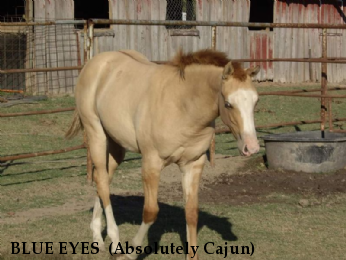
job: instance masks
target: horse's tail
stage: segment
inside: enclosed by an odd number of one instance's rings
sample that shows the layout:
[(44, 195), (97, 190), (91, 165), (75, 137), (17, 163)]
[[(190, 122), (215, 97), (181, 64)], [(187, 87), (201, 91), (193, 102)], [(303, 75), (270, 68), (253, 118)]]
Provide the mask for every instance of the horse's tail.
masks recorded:
[(79, 115), (77, 109), (74, 112), (73, 121), (69, 129), (66, 133), (65, 136), (66, 139), (71, 139), (75, 137), (83, 128), (83, 124), (82, 123)]

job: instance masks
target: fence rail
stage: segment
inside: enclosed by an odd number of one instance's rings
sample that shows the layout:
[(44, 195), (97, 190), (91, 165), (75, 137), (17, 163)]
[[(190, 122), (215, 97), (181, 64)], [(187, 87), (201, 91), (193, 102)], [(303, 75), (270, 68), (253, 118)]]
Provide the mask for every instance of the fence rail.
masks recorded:
[(104, 19), (91, 19), (92, 24), (105, 24), (128, 25), (163, 25), (167, 26), (172, 25), (200, 26), (204, 26), (229, 27), (254, 27), (260, 28), (264, 27), (269, 28), (287, 28), (310, 29), (346, 29), (346, 24), (327, 24), (305, 23), (262, 23), (240, 22), (233, 22), (211, 21), (180, 21), (158, 20), (134, 20), (114, 19), (110, 20)]

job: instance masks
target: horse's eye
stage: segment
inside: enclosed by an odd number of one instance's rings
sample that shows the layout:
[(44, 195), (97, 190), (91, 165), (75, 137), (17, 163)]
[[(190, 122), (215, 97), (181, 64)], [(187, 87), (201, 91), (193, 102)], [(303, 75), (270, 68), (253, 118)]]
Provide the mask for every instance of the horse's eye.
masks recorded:
[(231, 109), (232, 107), (232, 106), (229, 102), (225, 102), (225, 108)]

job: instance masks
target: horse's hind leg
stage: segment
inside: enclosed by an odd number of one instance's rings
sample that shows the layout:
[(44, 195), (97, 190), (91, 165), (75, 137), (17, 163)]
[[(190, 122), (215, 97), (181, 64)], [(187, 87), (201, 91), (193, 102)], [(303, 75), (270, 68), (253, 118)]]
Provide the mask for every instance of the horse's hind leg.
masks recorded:
[(188, 254), (185, 259), (198, 259), (198, 256), (196, 252), (193, 252), (192, 247), (197, 251), (197, 235), (198, 213), (198, 199), (199, 183), (200, 179), (204, 166), (206, 155), (202, 155), (199, 159), (195, 161), (185, 165), (181, 165), (180, 167), (183, 174), (183, 180), (182, 180), (185, 205), (185, 210), (187, 229), (187, 241), (189, 246), (188, 250)]
[(113, 175), (117, 167), (121, 164), (124, 159), (125, 155), (125, 149), (121, 146), (115, 142), (110, 138), (108, 138), (108, 168), (109, 180), (111, 183), (113, 176)]
[[(108, 170), (109, 182), (111, 182), (114, 172), (116, 169), (118, 165), (120, 165), (124, 158), (125, 154), (125, 149), (113, 141), (109, 138), (108, 139)], [(91, 222), (90, 227), (93, 232), (93, 240), (94, 242), (98, 242), (99, 247), (104, 250), (104, 243), (102, 237), (101, 230), (102, 232), (102, 209), (99, 196), (97, 195), (95, 199), (95, 201), (93, 213), (93, 218)]]
[(104, 244), (101, 231), (102, 231), (102, 209), (99, 196), (97, 195), (95, 199), (94, 207), (93, 211), (93, 215), (92, 220), (90, 224), (90, 227), (93, 233), (93, 242), (97, 242), (100, 249), (101, 250), (105, 250)]
[[(107, 137), (102, 127), (102, 126), (98, 120), (92, 121), (90, 119), (89, 124), (84, 124), (85, 128), (88, 138), (91, 156), (93, 162), (95, 167), (94, 176), (94, 180), (97, 186), (97, 192), (99, 197), (102, 201), (103, 207), (104, 208), (107, 222), (107, 232), (113, 243), (113, 247), (115, 248), (119, 241), (119, 232), (114, 218), (113, 213), (112, 207), (110, 202), (109, 181), (109, 175), (107, 169)], [(102, 211), (100, 201), (96, 198), (92, 224), (91, 225), (93, 232), (94, 241), (100, 243), (101, 248), (104, 246), (101, 235), (101, 221)]]

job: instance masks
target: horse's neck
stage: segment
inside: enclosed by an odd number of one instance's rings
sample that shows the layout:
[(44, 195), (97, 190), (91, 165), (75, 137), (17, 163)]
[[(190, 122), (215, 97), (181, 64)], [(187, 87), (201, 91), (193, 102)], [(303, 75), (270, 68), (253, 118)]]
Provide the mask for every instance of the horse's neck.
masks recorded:
[(188, 94), (187, 100), (191, 100), (191, 102), (195, 102), (198, 109), (197, 113), (203, 113), (208, 118), (212, 121), (217, 118), (219, 114), (218, 109), (218, 104), (219, 94), (221, 90), (222, 79), (221, 78), (222, 73), (222, 69), (214, 66), (208, 65), (201, 66), (201, 65), (192, 66), (185, 69), (185, 78), (187, 82), (188, 86), (193, 91), (189, 91)]
[(184, 74), (185, 78), (195, 91), (199, 90), (200, 91), (204, 91), (207, 93), (215, 95), (221, 90), (222, 77), (222, 73), (223, 69), (212, 65), (191, 65), (186, 68)]

